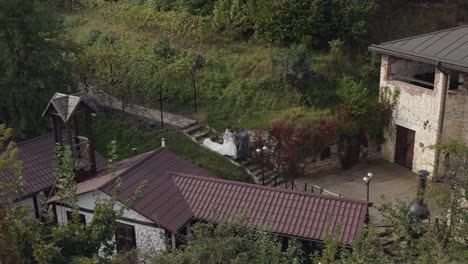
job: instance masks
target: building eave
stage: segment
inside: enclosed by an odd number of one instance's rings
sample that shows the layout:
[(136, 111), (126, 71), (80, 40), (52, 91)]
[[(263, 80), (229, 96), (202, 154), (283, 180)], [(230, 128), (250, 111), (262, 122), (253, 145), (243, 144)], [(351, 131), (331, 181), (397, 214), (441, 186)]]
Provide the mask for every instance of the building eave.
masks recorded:
[(413, 53), (403, 51), (399, 51), (393, 48), (391, 49), (385, 47), (381, 45), (375, 45), (373, 44), (367, 49), (371, 52), (392, 56), (420, 62), (427, 63), (433, 65), (437, 65), (440, 63), (441, 66), (445, 68), (454, 70), (468, 73), (468, 66), (462, 65), (458, 63), (444, 60), (440, 60), (436, 58), (431, 57)]

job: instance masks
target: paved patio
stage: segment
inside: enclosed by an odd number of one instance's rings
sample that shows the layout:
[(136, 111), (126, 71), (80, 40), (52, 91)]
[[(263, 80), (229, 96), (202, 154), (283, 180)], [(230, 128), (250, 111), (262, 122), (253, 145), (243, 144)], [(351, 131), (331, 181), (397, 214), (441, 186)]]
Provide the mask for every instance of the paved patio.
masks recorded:
[[(315, 174), (296, 179), (295, 184), (299, 190), (303, 190), (306, 182), (310, 190), (310, 185), (317, 185), (324, 189), (343, 196), (344, 197), (366, 200), (366, 187), (362, 179), (369, 171), (375, 175), (370, 183), (370, 200), (374, 205), (379, 206), (382, 202), (381, 196), (384, 196), (387, 200), (394, 201), (398, 199), (410, 201), (415, 197), (417, 188), (417, 175), (408, 169), (396, 164), (388, 162), (384, 160), (375, 160), (368, 163), (359, 164), (348, 170), (337, 170), (333, 172)], [(385, 224), (382, 220), (382, 218), (374, 206), (370, 211), (370, 223), (378, 225)]]

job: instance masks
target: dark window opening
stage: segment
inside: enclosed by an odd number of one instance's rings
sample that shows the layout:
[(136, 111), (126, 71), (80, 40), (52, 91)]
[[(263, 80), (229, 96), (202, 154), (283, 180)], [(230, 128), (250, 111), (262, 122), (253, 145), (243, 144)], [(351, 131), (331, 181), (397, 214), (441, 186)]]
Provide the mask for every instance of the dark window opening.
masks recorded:
[(410, 82), (408, 83), (415, 85), (430, 89), (433, 89), (434, 87), (435, 76), (435, 72), (425, 72), (427, 73), (416, 74), (413, 76), (415, 80), (410, 80)]
[[(86, 226), (86, 220), (85, 215), (81, 214), (79, 214), (78, 224), (79, 223), (80, 223)], [(67, 222), (72, 222), (74, 220), (72, 214), (72, 212), (71, 211), (67, 211), (66, 214), (67, 218)]]
[(119, 222), (116, 233), (116, 238), (117, 252), (123, 252), (131, 250), (136, 248), (136, 244), (135, 227), (132, 225), (124, 224)]
[(449, 90), (454, 90), (459, 89), (460, 85), (463, 85), (463, 81), (460, 80), (460, 72), (455, 72), (457, 71), (453, 72), (450, 75)]
[(435, 73), (435, 69), (434, 65), (432, 65), (420, 62), (400, 59), (402, 60), (395, 61), (391, 66), (390, 72), (391, 80), (395, 80), (407, 83), (428, 89), (434, 89)]
[(325, 147), (322, 151), (320, 155), (320, 159), (323, 160), (327, 159), (331, 157), (331, 149), (328, 145), (327, 147)]

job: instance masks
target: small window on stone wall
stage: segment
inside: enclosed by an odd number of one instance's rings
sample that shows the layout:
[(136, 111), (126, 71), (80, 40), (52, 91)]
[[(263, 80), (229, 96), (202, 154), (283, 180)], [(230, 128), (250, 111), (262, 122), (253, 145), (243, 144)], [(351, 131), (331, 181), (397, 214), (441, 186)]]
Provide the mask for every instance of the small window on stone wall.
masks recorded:
[(449, 90), (456, 90), (460, 88), (463, 84), (463, 75), (459, 72), (455, 71), (450, 74)]
[(434, 89), (435, 73), (435, 66), (433, 65), (415, 61), (401, 59), (392, 63), (390, 71), (390, 79), (399, 81), (407, 83), (421, 87), (429, 89)]
[(323, 160), (327, 159), (331, 157), (331, 149), (328, 145), (327, 147), (323, 149), (320, 155), (320, 159)]

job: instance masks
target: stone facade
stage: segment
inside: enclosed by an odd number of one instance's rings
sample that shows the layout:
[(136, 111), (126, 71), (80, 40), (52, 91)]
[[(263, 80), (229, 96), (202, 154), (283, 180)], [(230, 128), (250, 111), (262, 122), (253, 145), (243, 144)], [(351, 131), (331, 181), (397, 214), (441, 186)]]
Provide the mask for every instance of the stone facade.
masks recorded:
[[(154, 222), (131, 209), (125, 211), (122, 218), (136, 220), (135, 222), (118, 219), (118, 222), (134, 226), (135, 227), (136, 249), (141, 252), (153, 252), (165, 249), (166, 242), (165, 238), (164, 229), (142, 224), (141, 223), (155, 224)], [(109, 199), (110, 196), (98, 190), (95, 191), (78, 195), (78, 207), (94, 211), (96, 201), (100, 199)], [(56, 205), (56, 211), (58, 223), (67, 223), (67, 217), (66, 212), (72, 210), (69, 208), (64, 206)], [(93, 218), (93, 214), (82, 210), (79, 213), (84, 215), (87, 224), (91, 222)], [(121, 204), (116, 205), (120, 208)]]
[[(308, 156), (304, 160), (300, 165), (304, 170), (305, 175), (309, 175), (314, 173), (321, 172), (329, 170), (338, 169), (342, 167), (338, 155), (338, 139), (337, 137), (334, 141), (327, 146), (330, 148), (330, 156), (322, 158), (321, 154)], [(367, 158), (360, 157), (360, 160), (368, 161), (382, 158), (380, 145), (374, 145), (371, 141), (369, 146), (367, 156)], [(250, 142), (251, 146), (255, 146), (255, 139), (260, 138), (264, 142), (269, 142), (270, 135), (268, 131), (258, 130), (249, 131), (250, 138)]]
[[(405, 67), (412, 66), (411, 62), (405, 66), (401, 65), (402, 60), (392, 57), (386, 55), (382, 55), (380, 82), (381, 89), (389, 88), (392, 91), (399, 90), (400, 94), (396, 108), (394, 112), (394, 123), (391, 128), (384, 132), (385, 141), (382, 146), (382, 154), (384, 158), (392, 162), (395, 158), (396, 134), (396, 125), (401, 126), (415, 131), (415, 139), (412, 171), (416, 172), (423, 169), (428, 170), (432, 175), (434, 170), (434, 164), (436, 160), (436, 151), (430, 147), (436, 144), (439, 127), (440, 117), (439, 112), (442, 106), (442, 92), (444, 83), (449, 76), (440, 71), (436, 66), (432, 66), (435, 73), (434, 89), (429, 89), (401, 81), (393, 80), (390, 78), (393, 64), (397, 64), (396, 67)], [(445, 114), (442, 137), (461, 138), (466, 142), (468, 141), (468, 109), (466, 84), (460, 89), (448, 91), (446, 99)]]

